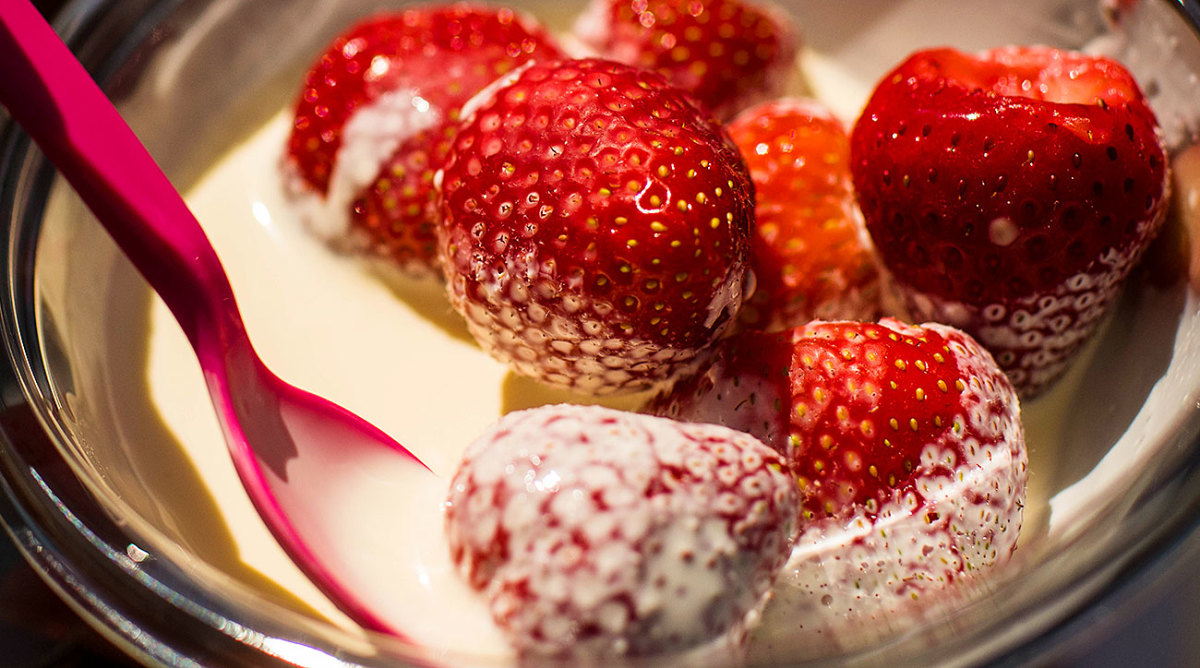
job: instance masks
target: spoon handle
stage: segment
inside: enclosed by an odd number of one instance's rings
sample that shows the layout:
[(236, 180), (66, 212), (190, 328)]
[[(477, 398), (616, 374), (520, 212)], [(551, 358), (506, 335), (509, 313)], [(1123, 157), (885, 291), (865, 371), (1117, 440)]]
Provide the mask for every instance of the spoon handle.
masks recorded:
[[(247, 336), (234, 305), (233, 292), (213, 248), (185, 202), (102, 91), (29, 0), (0, 0), (0, 61), (5, 67), (0, 83), (0, 100), (102, 222), (119, 246), (171, 309), (194, 347), (206, 338), (198, 334), (209, 326), (225, 345)], [(197, 348), (198, 354), (220, 354), (220, 350), (204, 352)]]

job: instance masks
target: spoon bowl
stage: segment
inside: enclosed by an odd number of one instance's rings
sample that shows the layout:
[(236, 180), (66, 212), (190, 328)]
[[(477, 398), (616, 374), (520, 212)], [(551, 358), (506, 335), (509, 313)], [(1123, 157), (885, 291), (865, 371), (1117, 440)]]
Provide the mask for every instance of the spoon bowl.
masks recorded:
[(352, 619), (365, 628), (404, 637), (409, 623), (396, 603), (398, 596), (420, 595), (410, 571), (428, 570), (429, 558), (420, 554), (430, 540), (379, 542), (383, 528), (372, 518), (345, 518), (328, 512), (330, 495), (351, 493), (368, 496), (371, 507), (383, 509), (402, 503), (428, 503), (428, 516), (436, 518), (440, 492), (438, 480), (415, 455), (377, 428), (342, 407), (284, 382), (268, 369), (253, 348), (222, 265), (194, 215), (115, 108), (28, 0), (0, 3), (0, 60), (7, 70), (0, 88), (0, 101), (52, 161), (172, 312), (196, 353), (239, 478), (271, 532), (306, 575)]

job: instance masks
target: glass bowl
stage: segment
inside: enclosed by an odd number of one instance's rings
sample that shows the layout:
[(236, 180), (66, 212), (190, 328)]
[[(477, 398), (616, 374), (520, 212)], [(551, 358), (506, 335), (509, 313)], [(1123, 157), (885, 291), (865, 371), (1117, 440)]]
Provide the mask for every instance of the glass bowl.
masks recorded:
[[(72, 607), (123, 649), (149, 665), (326, 665), (488, 664), (467, 646), (433, 652), (359, 630), (316, 592), (270, 539), (235, 480), (219, 437), (194, 439), (216, 428), (198, 371), (154, 295), (24, 135), (8, 126), (0, 143), (0, 214), (6, 246), (0, 316), (8, 363), (0, 366), (0, 516), (28, 560)], [(1133, 582), (1145, 584), (1166, 571), (1181, 549), (1194, 545), (1200, 502), (1200, 309), (1186, 281), (1186, 260), (1165, 242), (1135, 276), (1085, 357), (1050, 394), (1024, 406), (1031, 448), (1031, 486), (1019, 550), (979, 597), (950, 611), (853, 648), (796, 640), (761, 660), (787, 663), (952, 665), (1025, 662), (1059, 647)], [(212, 187), (205, 174), (230, 150), (259, 135), (293, 100), (303, 69), (336, 32), (381, 4), (357, 0), (79, 0), (68, 5), (56, 25), (175, 182), (184, 192)], [(1013, 42), (1106, 50), (1129, 65), (1148, 92), (1178, 163), (1175, 191), (1180, 200), (1200, 192), (1200, 173), (1184, 164), (1200, 127), (1200, 41), (1195, 30), (1200, 11), (1188, 2), (984, 2), (783, 0), (805, 36), (804, 85), (850, 120), (878, 77), (916, 47), (945, 45), (974, 50)], [(435, 367), (406, 374), (402, 361), (372, 362), (398, 325), (381, 314), (364, 325), (335, 298), (338, 285), (371, 292), (370, 308), (403, 302), (433, 329), (419, 335), (470, 347), (434, 294), (369, 287), (360, 269), (335, 259), (245, 199), (232, 198), (247, 226), (201, 216), (229, 270), (256, 344), (280, 375), (341, 402), (407, 440), (411, 413), (423, 400), (433, 409), (463, 388)], [(461, 425), (421, 426), (436, 437), (460, 438), (505, 410), (549, 398), (500, 373), (483, 379), (488, 392)], [(569, 27), (581, 3), (520, 5), (554, 27)], [(357, 385), (406, 388), (384, 398)], [(304, 280), (325, 284), (324, 296), (306, 296)]]

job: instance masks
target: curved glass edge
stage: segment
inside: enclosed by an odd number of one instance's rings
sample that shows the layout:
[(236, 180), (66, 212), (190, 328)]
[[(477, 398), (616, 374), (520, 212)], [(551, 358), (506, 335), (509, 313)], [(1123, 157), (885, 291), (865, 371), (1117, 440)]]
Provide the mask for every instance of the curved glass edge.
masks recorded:
[[(1158, 579), (1179, 568), (1182, 561), (1200, 548), (1200, 403), (1189, 418), (1190, 434), (1180, 434), (1178, 449), (1190, 454), (1179, 466), (1174, 475), (1146, 494), (1147, 505), (1132, 517), (1139, 540), (1131, 542), (1120, 555), (1095, 554), (1082, 579), (1093, 583), (1091, 595), (1069, 607), (1063, 602), (1069, 599), (1067, 592), (1051, 589), (1042, 597), (1043, 609), (1027, 608), (1024, 612), (1029, 615), (1046, 614), (1047, 609), (1060, 611), (1049, 623), (1021, 643), (1015, 643), (990, 665), (1002, 666), (1025, 666), (1076, 650), (1087, 629), (1132, 603)], [(1166, 0), (1195, 38), (1200, 39), (1200, 0)], [(1189, 501), (1186, 506), (1165, 504), (1165, 508), (1156, 506), (1149, 497), (1164, 498), (1171, 489), (1192, 490), (1190, 499), (1186, 493), (1178, 496)]]
[[(7, 241), (0, 265), (9, 287), (0, 298), (0, 328), (7, 358), (0, 368), (0, 521), (33, 570), (72, 608), (115, 645), (143, 663), (176, 666), (201, 665), (371, 665), (366, 658), (334, 658), (337, 649), (244, 609), (228, 610), (188, 583), (186, 576), (162, 561), (138, 562), (135, 538), (101, 511), (87, 490), (74, 478), (51, 434), (60, 433), (39, 397), (47, 397), (48, 383), (37, 343), (24, 338), (36, 331), (33, 278), (35, 252), (42, 210), (28, 206), (29, 201), (45, 202), (55, 174), (8, 118), (0, 114), (0, 234)], [(76, 0), (61, 15), (69, 19), (55, 26), (79, 55), (88, 51), (80, 36), (89, 33), (107, 3), (100, 0)], [(91, 70), (100, 81), (105, 79), (102, 68)], [(234, 619), (255, 623), (254, 630)], [(104, 54), (111, 61), (119, 50)], [(145, 21), (148, 15), (129, 12)]]
[[(8, 361), (0, 372), (0, 487), (3, 491), (0, 520), (32, 568), (75, 610), (112, 642), (143, 662), (165, 665), (203, 665), (214, 661), (229, 666), (243, 652), (245, 665), (262, 665), (267, 657), (257, 649), (267, 639), (261, 633), (251, 632), (224, 615), (197, 604), (206, 599), (200, 591), (189, 591), (183, 578), (164, 563), (138, 564), (127, 552), (137, 541), (99, 511), (99, 506), (81, 485), (72, 485), (73, 476), (50, 434), (54, 431), (35, 399), (47, 381), (40, 374), (36, 348), (21, 340), (18, 331), (32, 332), (32, 250), (37, 238), (21, 221), (37, 216), (14, 199), (14, 193), (48, 191), (51, 173), (43, 168), (37, 183), (17, 185), (14, 173), (0, 172), (0, 205), (10, 216), (3, 231), (10, 241), (2, 266), (11, 286), (0, 314)], [(24, 154), (29, 141), (10, 128), (0, 155), (7, 158)], [(195, 633), (207, 625), (212, 634)], [(130, 587), (130, 580), (137, 580), (142, 587)]]
[[(115, 600), (108, 595), (128, 587), (127, 576), (141, 568), (115, 546), (130, 544), (121, 529), (105, 517), (76, 515), (73, 511), (85, 490), (50, 489), (38, 471), (50, 461), (28, 461), (21, 455), (32, 447), (52, 454), (56, 451), (30, 400), (31, 382), (37, 384), (36, 363), (26, 363), (20, 375), (15, 367), (36, 346), (13, 349), (20, 327), (31, 322), (32, 245), (36, 243), (36, 226), (22, 225), (20, 230), (12, 230), (17, 213), (28, 219), (32, 212), (17, 210), (18, 174), (4, 168), (19, 163), (12, 158), (26, 153), (28, 141), (7, 127), (0, 145), (0, 213), (11, 214), (0, 231), (11, 243), (0, 267), (11, 281), (0, 322), (8, 351), (8, 363), (0, 371), (0, 465), (6, 475), (0, 481), (0, 518), (29, 561), (71, 605), (101, 626), (106, 635), (140, 659), (168, 665), (200, 665), (218, 660), (221, 665), (243, 665), (235, 656), (240, 651), (247, 665), (262, 665), (271, 657), (260, 648), (265, 636), (218, 615), (228, 629), (214, 632), (214, 638), (190, 637), (194, 626), (171, 625), (168, 620), (184, 611), (191, 592), (166, 587), (173, 574), (164, 572), (162, 580), (142, 579), (142, 585), (155, 590), (154, 596)], [(1011, 638), (1006, 653), (995, 661), (999, 665), (1019, 665), (1062, 643), (1089, 620), (1096, 603), (1116, 603), (1128, 596), (1129, 590), (1166, 566), (1189, 543), (1200, 539), (1196, 529), (1200, 520), (1200, 498), (1164, 521), (1161, 514), (1142, 513), (1138, 518), (1148, 533), (1121, 556), (1124, 564), (1097, 594), (1059, 616), (1059, 620), (1024, 638)], [(70, 24), (58, 26), (64, 35), (89, 24), (104, 3), (97, 0), (73, 1), (67, 14), (74, 17)], [(1188, 466), (1155, 493), (1164, 495), (1168, 487), (1200, 488), (1200, 461), (1194, 453)], [(1190, 1), (1171, 2), (1195, 26), (1200, 25), (1200, 6)], [(180, 639), (155, 636), (148, 629), (187, 628), (189, 637)], [(72, 532), (85, 536), (95, 553), (69, 549), (78, 538)], [(219, 637), (257, 636), (257, 640), (232, 640), (235, 644), (218, 651)], [(1062, 608), (1045, 604), (1059, 592), (1050, 591), (1039, 601), (1043, 610)], [(47, 502), (61, 513), (51, 517), (38, 511)], [(1108, 573), (1097, 563), (1089, 576), (1094, 579)], [(215, 614), (212, 610), (184, 612), (194, 624), (197, 614)], [(287, 659), (276, 657), (282, 665), (296, 665), (298, 657)], [(154, 619), (153, 627), (138, 624), (138, 619)], [(1194, 441), (1189, 449), (1195, 452), (1200, 446)], [(100, 565), (98, 571), (80, 565)], [(35, 503), (28, 503), (37, 494), (43, 495)], [(49, 180), (35, 185), (47, 189)], [(324, 655), (344, 666), (345, 661)], [(870, 652), (858, 658), (867, 659), (876, 652)], [(896, 644), (914, 640), (901, 638)]]

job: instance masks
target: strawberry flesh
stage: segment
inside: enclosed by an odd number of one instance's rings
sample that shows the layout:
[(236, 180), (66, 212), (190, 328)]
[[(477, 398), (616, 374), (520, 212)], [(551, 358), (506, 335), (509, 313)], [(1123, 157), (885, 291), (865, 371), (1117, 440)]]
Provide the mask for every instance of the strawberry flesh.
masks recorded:
[(524, 374), (556, 386), (597, 394), (647, 389), (680, 373), (728, 327), (740, 309), (753, 214), (753, 187), (736, 147), (715, 121), (657, 75), (614, 62), (592, 59), (534, 63), (480, 106), (460, 128), (443, 171), (440, 251), (451, 300), (483, 347)]
[(779, 455), (746, 434), (711, 425), (692, 425), (604, 408), (561, 405), (510, 413), (469, 447), (452, 482), (446, 509), (446, 526), (453, 559), (470, 585), (484, 593), (496, 621), (523, 655), (591, 657), (636, 656), (691, 648), (728, 636), (736, 644), (745, 625), (761, 606), (790, 549), (797, 510), (796, 488)]

